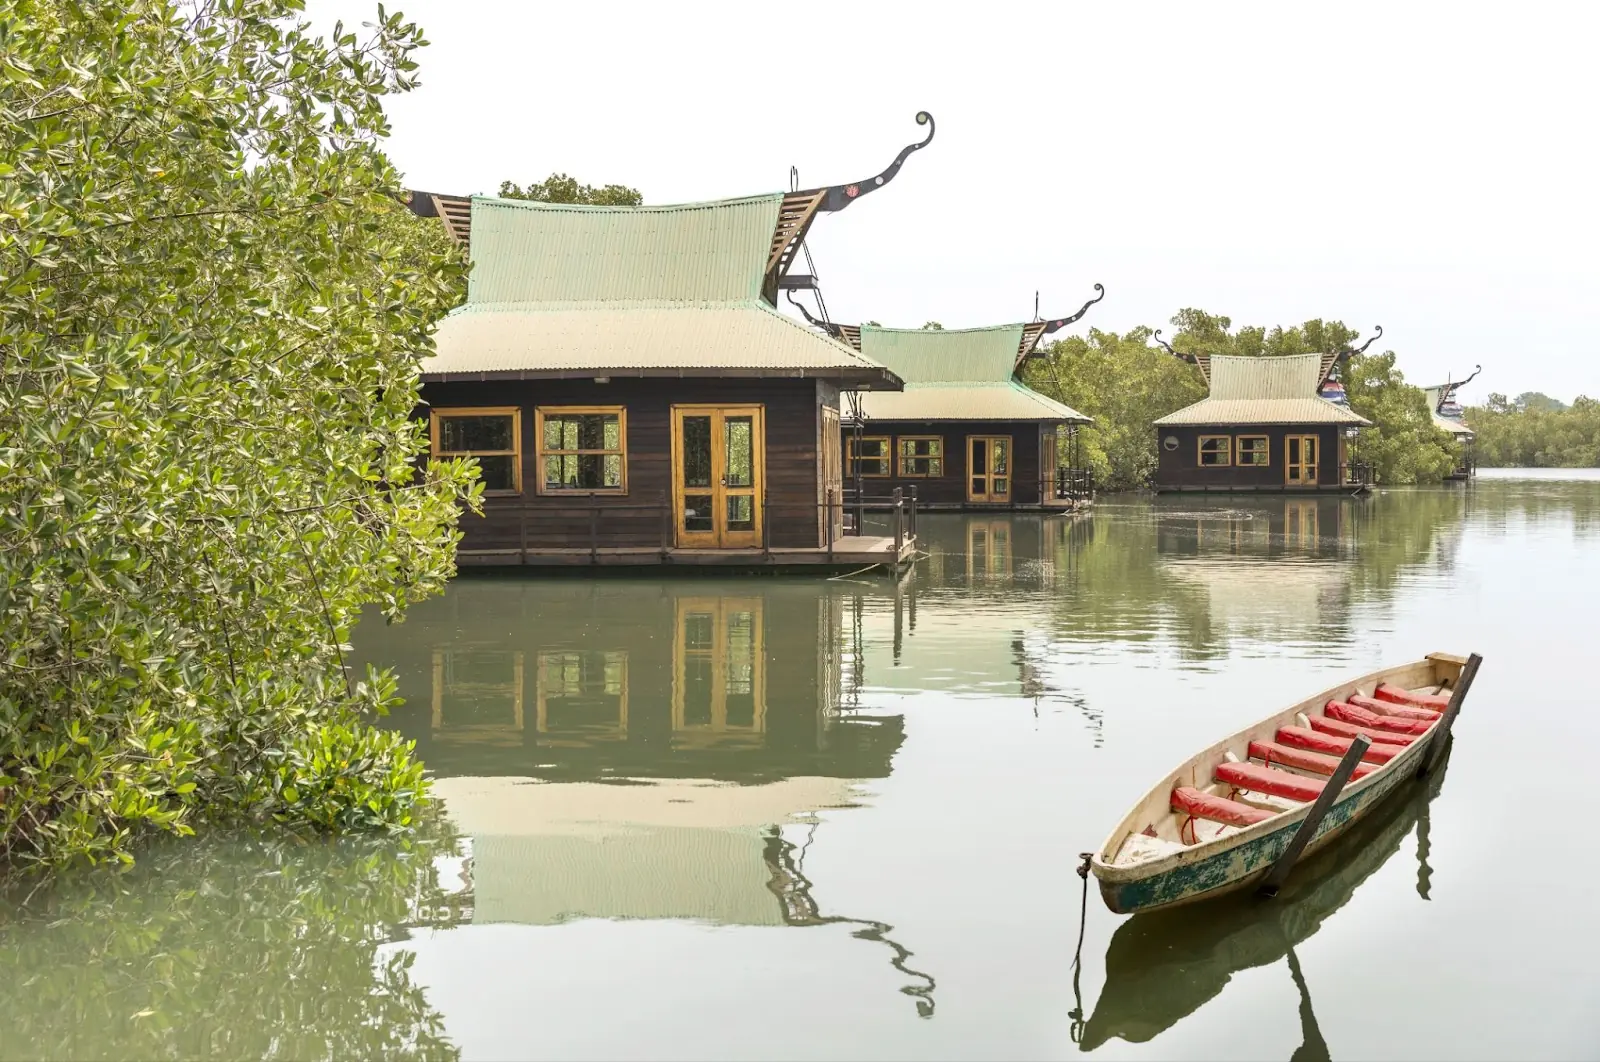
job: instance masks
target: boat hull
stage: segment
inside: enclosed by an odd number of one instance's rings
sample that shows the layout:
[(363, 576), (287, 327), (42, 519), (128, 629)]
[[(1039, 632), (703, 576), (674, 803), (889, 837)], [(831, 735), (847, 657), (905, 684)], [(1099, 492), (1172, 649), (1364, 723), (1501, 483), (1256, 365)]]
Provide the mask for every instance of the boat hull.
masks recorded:
[[(1310, 810), (1309, 803), (1232, 834), (1156, 858), (1125, 864), (1114, 862), (1125, 839), (1151, 821), (1170, 812), (1171, 792), (1177, 785), (1204, 789), (1231, 749), (1243, 750), (1250, 740), (1266, 740), (1278, 726), (1293, 722), (1297, 713), (1313, 712), (1331, 699), (1340, 699), (1362, 687), (1369, 690), (1382, 681), (1415, 686), (1457, 676), (1464, 660), (1445, 654), (1434, 654), (1424, 660), (1368, 675), (1310, 698), (1225, 739), (1190, 760), (1150, 790), (1089, 861), (1106, 906), (1115, 913), (1132, 914), (1196, 901), (1257, 886), (1287, 849)], [(1319, 825), (1316, 834), (1299, 859), (1321, 849), (1379, 805), (1407, 779), (1416, 775), (1424, 757), (1430, 757), (1437, 726), (1415, 739), (1380, 768), (1346, 785)]]

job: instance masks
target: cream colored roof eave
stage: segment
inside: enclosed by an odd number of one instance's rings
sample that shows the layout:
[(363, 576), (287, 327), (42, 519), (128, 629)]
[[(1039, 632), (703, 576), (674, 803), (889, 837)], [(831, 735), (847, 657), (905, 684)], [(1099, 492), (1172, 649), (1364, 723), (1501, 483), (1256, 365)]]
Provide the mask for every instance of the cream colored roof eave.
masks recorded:
[(972, 384), (927, 384), (907, 383), (904, 391), (861, 395), (862, 411), (867, 420), (926, 422), (1031, 421), (1093, 424), (1093, 419), (1055, 400), (1016, 383)]
[(1318, 424), (1370, 426), (1371, 422), (1350, 410), (1317, 397), (1299, 398), (1205, 399), (1153, 421), (1155, 426), (1256, 426)]

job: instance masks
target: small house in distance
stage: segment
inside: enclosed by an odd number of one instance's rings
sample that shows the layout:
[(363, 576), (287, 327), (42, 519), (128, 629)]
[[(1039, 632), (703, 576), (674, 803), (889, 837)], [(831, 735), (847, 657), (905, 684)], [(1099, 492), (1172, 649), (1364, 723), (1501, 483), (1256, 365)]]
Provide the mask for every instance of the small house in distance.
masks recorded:
[(440, 218), (473, 261), (466, 303), (440, 322), (434, 355), (424, 363), (422, 397), (435, 457), (473, 456), (483, 472), (484, 514), (461, 517), (460, 563), (502, 565), (600, 564), (897, 565), (912, 555), (907, 538), (843, 538), (839, 436), (841, 392), (900, 388), (899, 376), (846, 344), (818, 334), (775, 310), (776, 295), (812, 222), (889, 183), (910, 155), (933, 139), (932, 119), (924, 112), (916, 120), (930, 130), (874, 178), (842, 185), (674, 206), (593, 207), (413, 192), (412, 212)]
[(1464, 421), (1464, 412), (1456, 397), (1457, 390), (1475, 378), (1481, 371), (1481, 366), (1477, 366), (1472, 374), (1462, 381), (1425, 388), (1424, 390), (1435, 427), (1450, 434), (1459, 449), (1457, 465), (1446, 479), (1458, 481), (1468, 480), (1475, 475), (1476, 466), (1473, 448), (1475, 433)]
[(885, 328), (873, 325), (836, 325), (807, 318), (897, 374), (906, 382), (903, 391), (861, 391), (846, 395), (843, 430), (847, 497), (869, 507), (881, 507), (897, 488), (926, 510), (1069, 509), (1087, 503), (1092, 490), (1086, 473), (1060, 467), (1064, 443), (1089, 417), (1024, 385), (1019, 372), (1043, 337), (1079, 319), (1104, 293), (1097, 284), (1098, 295), (1071, 317), (963, 330)]
[(1319, 396), (1339, 356), (1309, 354), (1272, 357), (1225, 356), (1185, 358), (1197, 364), (1209, 385), (1208, 397), (1155, 421), (1158, 462), (1153, 484), (1158, 491), (1280, 492), (1365, 491), (1371, 484), (1370, 471), (1349, 461), (1348, 445), (1356, 430), (1370, 423), (1349, 408)]

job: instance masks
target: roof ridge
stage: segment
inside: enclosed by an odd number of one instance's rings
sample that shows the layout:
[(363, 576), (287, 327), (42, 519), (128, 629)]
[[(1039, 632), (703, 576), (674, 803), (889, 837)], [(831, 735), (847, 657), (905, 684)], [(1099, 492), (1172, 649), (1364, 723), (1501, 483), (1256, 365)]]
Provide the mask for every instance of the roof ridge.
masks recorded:
[(781, 192), (772, 192), (710, 200), (667, 204), (612, 205), (551, 203), (542, 201), (484, 195), (469, 196), (470, 200), (496, 206), (543, 211), (590, 213), (639, 213), (702, 210), (767, 201), (780, 201), (785, 195)]

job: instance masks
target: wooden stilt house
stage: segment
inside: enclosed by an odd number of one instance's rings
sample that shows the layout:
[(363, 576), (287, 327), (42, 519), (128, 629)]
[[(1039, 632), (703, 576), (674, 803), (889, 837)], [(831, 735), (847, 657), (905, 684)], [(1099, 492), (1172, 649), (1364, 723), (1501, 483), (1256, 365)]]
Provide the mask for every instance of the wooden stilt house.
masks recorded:
[(1198, 366), (1210, 389), (1207, 398), (1154, 421), (1159, 459), (1153, 485), (1159, 491), (1279, 492), (1364, 491), (1371, 485), (1370, 469), (1350, 460), (1349, 445), (1358, 429), (1371, 423), (1345, 405), (1322, 396), (1336, 366), (1349, 352), (1330, 355), (1313, 354), (1275, 357), (1180, 356)]
[(483, 469), (484, 515), (463, 514), (462, 564), (709, 564), (766, 565), (898, 563), (911, 555), (907, 539), (841, 539), (840, 393), (901, 388), (899, 376), (854, 348), (808, 329), (775, 310), (776, 295), (812, 222), (889, 183), (909, 156), (932, 140), (933, 120), (924, 112), (916, 117), (929, 131), (874, 178), (842, 185), (675, 206), (591, 207), (413, 192), (413, 212), (441, 218), (455, 238), (468, 244), (473, 265), (466, 303), (440, 323), (436, 354), (424, 364), (422, 393), (436, 457), (472, 455)]
[(1462, 381), (1424, 388), (1435, 428), (1450, 434), (1458, 449), (1457, 465), (1447, 478), (1456, 481), (1468, 480), (1475, 475), (1476, 467), (1474, 448), (1475, 432), (1465, 423), (1463, 410), (1456, 397), (1457, 391), (1481, 372), (1481, 366), (1477, 366), (1472, 374)]
[(1052, 320), (962, 330), (885, 328), (873, 325), (839, 325), (815, 319), (801, 306), (809, 321), (893, 370), (906, 384), (901, 392), (860, 390), (846, 395), (843, 430), (848, 496), (866, 508), (878, 508), (899, 489), (905, 497), (915, 492), (920, 510), (1067, 509), (1087, 503), (1093, 489), (1086, 473), (1064, 463), (1078, 426), (1092, 422), (1089, 417), (1026, 386), (1020, 379), (1022, 366), (1035, 352), (1042, 338), (1080, 319), (1104, 294), (1097, 284), (1098, 294), (1073, 315)]

